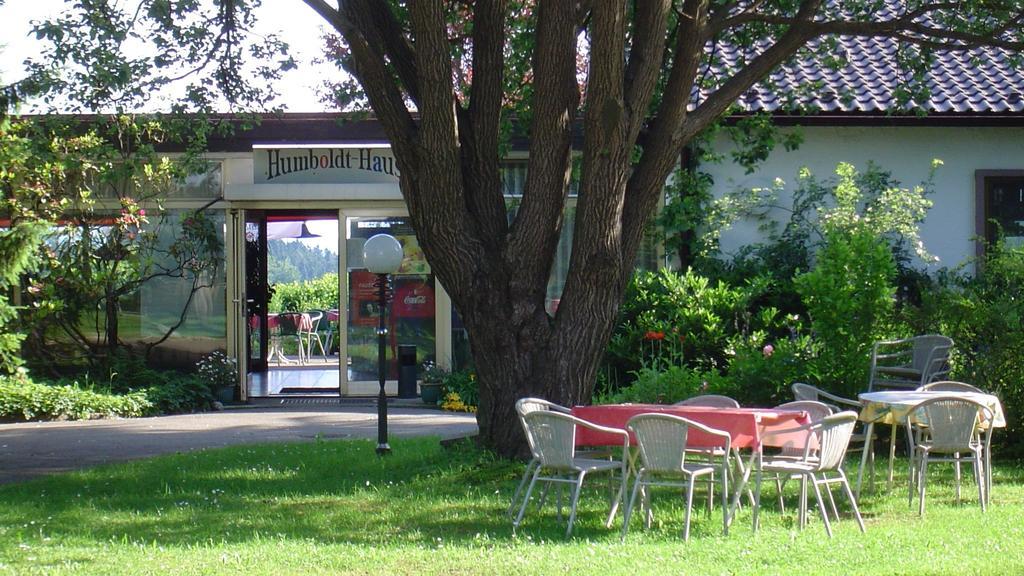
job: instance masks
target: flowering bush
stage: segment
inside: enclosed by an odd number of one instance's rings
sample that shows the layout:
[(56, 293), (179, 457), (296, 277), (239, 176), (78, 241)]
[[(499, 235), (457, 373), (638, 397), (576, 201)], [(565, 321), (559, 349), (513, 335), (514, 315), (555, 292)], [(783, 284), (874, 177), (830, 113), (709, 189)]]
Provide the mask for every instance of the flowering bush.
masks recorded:
[(461, 412), (467, 412), (474, 413), (477, 411), (477, 407), (465, 403), (458, 393), (454, 392), (450, 392), (445, 395), (441, 405), (443, 410)]
[(206, 356), (196, 364), (197, 374), (203, 383), (209, 386), (212, 391), (227, 387), (234, 386), (237, 380), (237, 361), (233, 358), (228, 357), (225, 352), (217, 350)]

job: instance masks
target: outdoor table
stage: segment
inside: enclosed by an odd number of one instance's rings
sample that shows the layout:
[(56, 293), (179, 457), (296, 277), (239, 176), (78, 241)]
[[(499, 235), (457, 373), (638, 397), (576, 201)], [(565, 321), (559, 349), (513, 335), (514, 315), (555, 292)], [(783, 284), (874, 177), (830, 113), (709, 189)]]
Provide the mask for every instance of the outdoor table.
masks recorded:
[[(770, 442), (761, 441), (766, 433), (777, 433), (809, 423), (811, 419), (806, 412), (785, 410), (754, 408), (724, 408), (700, 406), (676, 406), (645, 404), (620, 404), (612, 405), (578, 406), (572, 408), (572, 415), (605, 427), (624, 429), (631, 416), (648, 413), (660, 413), (680, 416), (718, 430), (729, 433), (733, 450), (748, 449), (752, 452), (746, 466), (738, 459), (741, 476), (735, 487), (727, 515), (727, 524), (731, 524), (741, 496), (749, 480), (751, 470), (760, 464), (763, 446), (804, 448), (808, 432), (804, 431), (792, 434), (781, 434), (772, 437)], [(621, 445), (621, 439), (609, 434), (577, 427), (575, 442), (577, 446), (596, 446)], [(722, 440), (696, 430), (690, 430), (687, 440), (687, 448), (723, 448)], [(631, 433), (631, 446), (636, 442)]]
[[(866, 423), (864, 450), (856, 484), (856, 496), (860, 495), (864, 470), (868, 461), (875, 424), (907, 424), (907, 419), (918, 404), (926, 400), (939, 397), (950, 397), (970, 400), (988, 407), (993, 413), (992, 427), (1006, 427), (1006, 421), (999, 398), (991, 394), (957, 391), (921, 390), (890, 390), (858, 394), (858, 398), (862, 405), (858, 419)], [(894, 435), (890, 442), (890, 457), (888, 467), (888, 481), (892, 482), (895, 441)], [(989, 453), (985, 457), (986, 475), (991, 474)]]
[[(270, 348), (268, 352), (268, 362), (276, 358), (277, 364), (290, 364), (293, 362), (285, 356), (280, 340), (280, 326), (283, 317), (289, 317), (289, 321), (294, 325), (299, 333), (312, 331), (312, 317), (307, 313), (286, 313), (274, 314), (272, 313), (267, 315), (267, 324), (270, 335)], [(300, 340), (299, 345), (300, 347), (299, 362), (303, 363), (303, 354), (301, 350), (302, 345)]]

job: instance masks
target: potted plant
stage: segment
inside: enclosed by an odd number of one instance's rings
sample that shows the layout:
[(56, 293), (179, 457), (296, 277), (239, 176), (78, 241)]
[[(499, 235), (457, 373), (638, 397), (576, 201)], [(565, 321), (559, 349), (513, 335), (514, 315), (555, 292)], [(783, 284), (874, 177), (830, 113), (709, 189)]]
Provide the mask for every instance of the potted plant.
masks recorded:
[(444, 380), (447, 375), (446, 369), (437, 366), (434, 362), (428, 361), (423, 363), (422, 379), (420, 385), (420, 392), (421, 398), (425, 404), (437, 405), (441, 398), (444, 385)]
[(225, 352), (219, 350), (211, 353), (200, 360), (197, 364), (197, 375), (209, 388), (214, 397), (223, 404), (234, 400), (238, 377), (236, 360), (227, 356)]

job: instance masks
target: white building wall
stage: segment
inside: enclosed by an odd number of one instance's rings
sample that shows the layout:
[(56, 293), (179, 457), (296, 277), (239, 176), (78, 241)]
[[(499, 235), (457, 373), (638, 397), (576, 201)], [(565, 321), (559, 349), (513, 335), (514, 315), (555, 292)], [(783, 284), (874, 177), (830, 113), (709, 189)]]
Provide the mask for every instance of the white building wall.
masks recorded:
[[(820, 179), (834, 175), (836, 164), (849, 161), (863, 172), (870, 160), (893, 174), (903, 187), (912, 187), (926, 180), (933, 158), (944, 162), (935, 175), (932, 199), (934, 204), (922, 228), (922, 237), (929, 252), (940, 259), (933, 267), (953, 267), (974, 255), (975, 219), (975, 171), (990, 169), (1024, 169), (1024, 128), (902, 127), (803, 127), (804, 142), (797, 150), (790, 152), (778, 147), (755, 173), (747, 175), (742, 168), (728, 160), (720, 164), (706, 164), (701, 167), (713, 176), (716, 196), (740, 188), (770, 186), (775, 177), (782, 178), (790, 189), (796, 184), (798, 170), (805, 165)], [(728, 255), (744, 245), (758, 240), (759, 236), (755, 222), (740, 222), (722, 235), (722, 252)], [(733, 145), (724, 136), (716, 144), (716, 151), (727, 155)]]

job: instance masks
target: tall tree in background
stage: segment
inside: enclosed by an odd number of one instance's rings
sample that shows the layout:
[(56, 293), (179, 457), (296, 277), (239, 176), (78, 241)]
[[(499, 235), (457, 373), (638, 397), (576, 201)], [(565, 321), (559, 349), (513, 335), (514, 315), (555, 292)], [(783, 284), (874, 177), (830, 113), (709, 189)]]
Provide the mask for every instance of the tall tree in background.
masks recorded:
[[(424, 254), (452, 299), (469, 333), (481, 385), (478, 418), (482, 440), (504, 453), (515, 453), (523, 444), (514, 412), (514, 399), (530, 394), (566, 404), (586, 402), (592, 394), (598, 363), (607, 342), (647, 222), (662, 197), (662, 189), (683, 148), (777, 66), (795, 57), (838, 58), (828, 40), (839, 35), (889, 37), (903, 45), (898, 65), (906, 68), (910, 94), (936, 52), (991, 46), (1013, 56), (1023, 48), (1020, 0), (966, 0), (959, 2), (908, 0), (636, 0), (632, 2), (569, 0), (386, 1), (382, 0), (303, 0), (341, 35), (335, 50), (387, 132), (401, 171), (401, 188)], [(102, 63), (122, 86), (172, 76), (159, 71), (179, 56), (191, 58), (196, 67), (213, 61), (211, 77), (229, 101), (259, 101), (247, 87), (233, 39), (250, 24), (249, 2), (215, 2), (219, 12), (184, 35), (178, 21), (196, 10), (195, 3), (150, 0), (120, 19), (81, 18), (78, 25), (104, 32), (116, 22), (147, 22), (163, 42), (184, 41), (189, 49), (161, 51), (162, 64), (120, 58)], [(508, 219), (499, 173), (503, 128), (515, 109), (529, 139), (529, 170), (522, 199), (514, 219)], [(561, 229), (573, 162), (573, 139), (582, 143), (579, 152), (580, 180), (570, 267), (557, 313), (550, 315), (544, 310), (546, 287)], [(55, 25), (44, 31), (66, 46), (68, 28)], [(105, 1), (81, 4), (96, 15), (112, 9)], [(251, 54), (261, 66), (280, 56), (275, 51)], [(210, 104), (212, 88), (206, 87), (195, 98)], [(196, 52), (198, 38), (209, 38), (207, 52)], [(80, 80), (94, 83), (94, 69)], [(121, 49), (115, 42), (103, 51)]]

